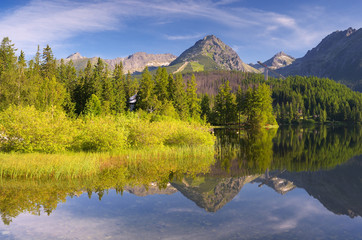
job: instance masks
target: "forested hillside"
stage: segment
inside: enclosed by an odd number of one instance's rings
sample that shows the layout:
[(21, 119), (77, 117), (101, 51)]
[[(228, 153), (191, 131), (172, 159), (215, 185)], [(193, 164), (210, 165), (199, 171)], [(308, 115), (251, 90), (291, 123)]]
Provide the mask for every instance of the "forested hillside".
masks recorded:
[[(264, 76), (260, 74), (246, 73), (234, 71), (212, 71), (206, 72), (194, 73), (197, 80), (199, 94), (207, 97), (212, 106), (216, 104), (216, 96), (220, 93), (219, 86), (228, 81), (230, 94), (234, 100), (233, 105), (236, 109), (242, 109), (240, 108), (245, 102), (245, 94), (249, 88), (255, 88), (264, 82), (270, 86), (272, 93), (274, 113), (279, 123), (287, 123), (307, 121), (317, 121), (321, 122), (332, 121), (339, 121), (362, 122), (362, 94), (358, 92), (353, 91), (344, 85), (326, 78), (291, 76), (285, 80), (270, 78), (266, 83), (264, 80)], [(235, 111), (234, 116), (228, 119), (235, 119), (240, 112)], [(191, 78), (189, 74), (184, 79)], [(210, 119), (216, 116), (211, 114)], [(218, 122), (213, 119), (212, 122)]]
[[(38, 52), (32, 60), (26, 63), (25, 54), (21, 51), (19, 58), (15, 55), (16, 49), (8, 38), (4, 38), (0, 47), (0, 110), (5, 110), (12, 106), (32, 106), (39, 111), (45, 112), (54, 109), (61, 109), (68, 117), (89, 116), (123, 115), (129, 113), (131, 109), (139, 113), (148, 113), (154, 116), (168, 116), (175, 119), (201, 121), (205, 121), (220, 125), (241, 123), (253, 126), (276, 125), (275, 117), (279, 123), (287, 123), (307, 121), (318, 121), (322, 123), (328, 121), (339, 121), (362, 122), (362, 94), (351, 90), (345, 86), (328, 79), (324, 79), (313, 77), (289, 77), (285, 80), (273, 79), (264, 82), (264, 75), (237, 71), (229, 71), (223, 70), (191, 73), (185, 75), (168, 73), (166, 68), (159, 68), (152, 75), (147, 67), (138, 78), (124, 73), (122, 64), (117, 64), (112, 72), (99, 57), (95, 66), (88, 62), (86, 68), (82, 71), (76, 72), (72, 61), (66, 62), (62, 61), (58, 64), (49, 46)], [(129, 100), (132, 96), (135, 101), (131, 107)]]

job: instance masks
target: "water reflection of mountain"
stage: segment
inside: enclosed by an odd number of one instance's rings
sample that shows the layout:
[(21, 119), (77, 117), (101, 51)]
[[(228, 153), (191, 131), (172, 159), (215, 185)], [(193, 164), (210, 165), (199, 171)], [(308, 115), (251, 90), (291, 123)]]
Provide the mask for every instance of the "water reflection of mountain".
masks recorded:
[(351, 158), (350, 161), (331, 170), (326, 171), (306, 172), (285, 172), (279, 175), (280, 177), (288, 180), (294, 183), (299, 188), (303, 188), (312, 196), (320, 201), (327, 209), (336, 214), (341, 215), (339, 214), (347, 215), (351, 217), (362, 216), (362, 156)]
[(259, 183), (259, 187), (265, 185), (273, 189), (278, 193), (283, 195), (290, 191), (294, 190), (296, 188), (295, 184), (291, 181), (288, 180), (281, 177), (280, 178), (281, 172), (277, 171), (278, 172), (273, 172), (272, 174), (268, 173), (266, 173), (262, 175), (252, 182)]
[(215, 212), (220, 209), (234, 198), (240, 191), (245, 184), (249, 183), (253, 180), (259, 176), (256, 175), (254, 176), (248, 176), (236, 178), (229, 177), (229, 178), (201, 177), (195, 178), (193, 179), (189, 178), (185, 178), (180, 181), (175, 181), (171, 184), (186, 197), (192, 201), (196, 203), (197, 206), (204, 209), (209, 212)]
[(126, 191), (137, 196), (145, 196), (159, 194), (164, 194), (169, 195), (173, 194), (177, 192), (177, 189), (173, 187), (170, 183), (167, 184), (165, 188), (161, 188), (157, 183), (152, 183), (148, 186), (143, 185), (139, 186), (125, 186), (124, 189)]
[(339, 215), (347, 215), (351, 217), (362, 216), (362, 156), (353, 158), (344, 164), (337, 166), (333, 169), (327, 170), (300, 172), (276, 171), (268, 172), (263, 174), (240, 177), (224, 177), (208, 176), (192, 178), (184, 178), (183, 180), (172, 182), (172, 185), (186, 197), (192, 201), (198, 206), (210, 212), (216, 212), (228, 203), (241, 191), (243, 186), (248, 183), (256, 183), (260, 186), (272, 188), (278, 193), (283, 195), (297, 188), (303, 188), (312, 196), (318, 200), (330, 211)]

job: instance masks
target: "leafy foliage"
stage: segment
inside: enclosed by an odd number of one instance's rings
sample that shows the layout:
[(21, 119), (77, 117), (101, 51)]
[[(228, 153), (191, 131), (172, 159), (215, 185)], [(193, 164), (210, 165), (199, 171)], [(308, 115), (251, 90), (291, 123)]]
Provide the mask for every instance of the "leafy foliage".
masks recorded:
[(67, 118), (64, 112), (58, 109), (54, 108), (46, 112), (42, 112), (35, 109), (35, 107), (9, 107), (8, 109), (0, 113), (1, 138), (0, 147), (2, 151), (38, 152), (59, 152), (64, 151), (69, 148), (73, 140), (74, 135), (77, 134), (77, 130), (72, 123), (72, 121)]

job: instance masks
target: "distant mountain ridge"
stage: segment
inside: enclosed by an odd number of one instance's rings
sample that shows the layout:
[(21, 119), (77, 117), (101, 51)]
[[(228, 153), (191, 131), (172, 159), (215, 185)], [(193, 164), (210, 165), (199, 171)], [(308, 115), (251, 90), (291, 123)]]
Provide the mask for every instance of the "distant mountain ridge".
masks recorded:
[[(196, 71), (201, 70), (215, 70), (219, 69), (230, 70), (237, 70), (245, 72), (253, 72), (257, 73), (259, 71), (243, 62), (235, 51), (230, 47), (224, 43), (218, 38), (213, 35), (209, 35), (196, 42), (193, 46), (186, 50), (177, 58), (169, 65), (172, 66), (178, 65), (184, 67), (182, 68)], [(187, 66), (182, 66), (186, 64)]]
[[(138, 52), (136, 53), (124, 58), (119, 57), (114, 59), (103, 59), (108, 66), (109, 70), (113, 70), (116, 64), (122, 62), (125, 74), (129, 71), (131, 73), (143, 71), (146, 66), (153, 67), (168, 66), (172, 61), (176, 59), (176, 56), (168, 53), (166, 54), (150, 54), (143, 52)], [(68, 62), (72, 60), (76, 69), (81, 70), (85, 68), (89, 59), (92, 65), (96, 64), (98, 57), (86, 58), (88, 57), (81, 56), (81, 54), (77, 52), (67, 57), (64, 61)]]
[(362, 27), (358, 30), (349, 27), (347, 30), (334, 32), (325, 37), (316, 47), (308, 51), (304, 57), (296, 59), (291, 65), (279, 69), (278, 72), (284, 75), (296, 75), (309, 76), (326, 77), (346, 84), (351, 86), (355, 86), (355, 90), (362, 90)]

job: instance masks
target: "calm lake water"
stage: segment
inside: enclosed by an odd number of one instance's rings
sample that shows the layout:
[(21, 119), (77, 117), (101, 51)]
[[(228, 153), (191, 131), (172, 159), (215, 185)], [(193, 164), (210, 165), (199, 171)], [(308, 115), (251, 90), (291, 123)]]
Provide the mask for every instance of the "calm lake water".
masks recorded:
[(112, 176), (104, 175), (96, 181), (92, 179), (62, 180), (20, 180), (2, 179), (0, 183), (0, 209), (2, 220), (0, 224), (0, 239), (362, 239), (362, 127), (344, 128), (321, 127), (309, 128), (299, 127), (249, 133), (236, 130), (214, 130), (218, 137), (215, 149), (215, 159), (208, 172), (191, 176), (171, 173), (166, 180), (141, 185), (114, 180), (115, 172)]

